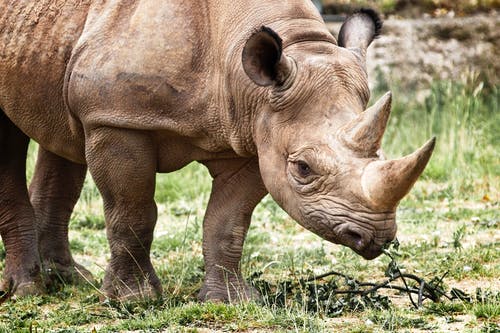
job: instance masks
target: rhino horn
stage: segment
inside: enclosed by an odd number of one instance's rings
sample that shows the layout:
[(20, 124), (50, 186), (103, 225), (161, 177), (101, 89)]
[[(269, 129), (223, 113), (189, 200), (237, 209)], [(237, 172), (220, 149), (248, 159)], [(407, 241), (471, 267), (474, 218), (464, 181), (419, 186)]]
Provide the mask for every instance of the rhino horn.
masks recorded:
[(384, 161), (375, 161), (368, 164), (363, 173), (361, 182), (364, 194), (371, 203), (378, 207), (386, 209), (394, 208), (397, 204), (409, 191), (419, 176), (423, 171), (429, 160), (433, 151), (435, 144), (435, 137), (431, 139), (415, 152), (400, 159)]
[(385, 129), (390, 115), (392, 96), (391, 92), (388, 92), (383, 96), (372, 106), (362, 113), (355, 119), (346, 125), (342, 130), (342, 138), (344, 142), (348, 147), (361, 153), (367, 156), (372, 156), (379, 150)]

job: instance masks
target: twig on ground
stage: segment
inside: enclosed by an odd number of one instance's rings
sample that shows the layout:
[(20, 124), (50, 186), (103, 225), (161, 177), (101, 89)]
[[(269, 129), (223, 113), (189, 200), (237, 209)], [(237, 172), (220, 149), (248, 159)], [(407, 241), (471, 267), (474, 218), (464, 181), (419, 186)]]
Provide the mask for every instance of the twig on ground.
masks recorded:
[[(442, 288), (443, 281), (448, 273), (444, 273), (439, 279), (435, 278), (428, 282), (416, 275), (402, 272), (395, 258), (399, 244), (396, 240), (392, 245), (392, 252), (387, 246), (383, 251), (391, 260), (386, 271), (387, 279), (379, 283), (360, 281), (346, 274), (334, 270), (318, 275), (296, 281), (290, 280), (281, 282), (274, 286), (264, 281), (258, 279), (261, 273), (254, 274), (254, 284), (264, 295), (268, 295), (267, 300), (282, 305), (294, 295), (301, 302), (307, 305), (310, 311), (318, 311), (320, 300), (325, 308), (321, 310), (334, 315), (341, 313), (345, 306), (354, 310), (368, 306), (381, 307), (387, 306), (391, 302), (387, 297), (376, 293), (381, 289), (397, 290), (407, 294), (413, 307), (417, 309), (423, 306), (424, 301), (428, 299), (434, 302), (439, 302), (442, 296), (450, 300), (457, 298), (464, 300), (470, 299), (469, 295), (457, 289), (453, 288), (450, 295)], [(333, 276), (344, 278), (347, 288), (339, 287), (335, 279), (327, 279)], [(274, 297), (268, 294), (273, 290), (277, 291)], [(415, 287), (411, 286), (408, 280), (414, 281)], [(417, 301), (414, 300), (413, 295), (417, 295)], [(402, 280), (402, 285), (395, 282)], [(334, 296), (346, 295), (339, 297)]]

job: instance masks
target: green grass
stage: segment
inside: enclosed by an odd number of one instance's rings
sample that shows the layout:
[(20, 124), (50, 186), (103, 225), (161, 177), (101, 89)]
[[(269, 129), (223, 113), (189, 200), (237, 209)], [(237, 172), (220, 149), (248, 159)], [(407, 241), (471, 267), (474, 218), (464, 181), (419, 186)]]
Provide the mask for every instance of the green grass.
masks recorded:
[[(448, 289), (456, 287), (473, 295), (471, 303), (457, 300), (434, 303), (426, 301), (422, 309), (414, 310), (405, 296), (396, 292), (386, 293), (393, 304), (387, 309), (348, 310), (333, 318), (322, 312), (310, 312), (293, 297), (283, 307), (269, 302), (262, 304), (200, 304), (195, 299), (203, 278), (201, 242), (202, 220), (210, 189), (210, 178), (203, 166), (192, 164), (174, 174), (158, 175), (156, 197), (159, 215), (151, 256), (165, 291), (161, 299), (135, 303), (100, 302), (98, 289), (109, 254), (104, 228), (101, 199), (92, 180), (88, 178), (70, 223), (70, 245), (76, 260), (91, 270), (97, 279), (98, 285), (62, 286), (52, 294), (9, 301), (0, 305), (0, 332), (91, 332), (144, 331), (193, 332), (206, 328), (222, 331), (373, 332), (409, 332), (415, 330), (443, 332), (455, 327), (464, 332), (498, 332), (500, 317), (499, 291), (500, 261), (499, 244), (500, 134), (499, 87), (484, 86), (475, 75), (458, 83), (435, 82), (424, 101), (417, 102), (416, 97), (391, 85), (394, 97), (393, 111), (383, 145), (389, 157), (398, 157), (413, 151), (433, 135), (437, 137), (436, 150), (426, 171), (410, 194), (402, 201), (398, 212), (400, 248), (400, 264), (404, 270), (429, 280), (448, 272), (444, 282)], [(242, 268), (246, 278), (257, 272), (267, 281), (274, 282), (307, 277), (332, 270), (339, 271), (363, 281), (382, 281), (390, 258), (381, 257), (371, 261), (364, 260), (346, 248), (331, 244), (304, 230), (288, 217), (270, 198), (266, 197), (255, 211), (242, 258)], [(32, 175), (36, 146), (31, 145), (28, 163), (28, 176)], [(0, 271), (4, 264), (5, 250), (0, 244)], [(373, 101), (387, 88), (382, 84), (374, 95)]]

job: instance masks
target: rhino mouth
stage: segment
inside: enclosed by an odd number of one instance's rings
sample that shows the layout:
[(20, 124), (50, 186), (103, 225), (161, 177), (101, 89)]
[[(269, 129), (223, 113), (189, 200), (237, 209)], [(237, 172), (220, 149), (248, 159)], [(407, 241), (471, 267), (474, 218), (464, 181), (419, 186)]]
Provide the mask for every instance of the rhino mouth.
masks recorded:
[(364, 258), (368, 260), (374, 259), (382, 254), (385, 242), (380, 243), (376, 242), (376, 238), (371, 231), (365, 230), (351, 223), (345, 223), (338, 227), (337, 230), (339, 236), (340, 244), (345, 245)]
[(376, 258), (382, 254), (384, 246), (383, 245), (379, 245), (373, 242), (371, 242), (364, 248), (360, 250), (357, 249), (349, 246), (353, 251), (360, 255), (365, 259), (367, 260), (371, 260)]
[(310, 223), (304, 226), (324, 239), (333, 243), (347, 246), (359, 255), (368, 260), (372, 260), (381, 255), (385, 244), (393, 240), (396, 234), (396, 227), (393, 214), (386, 215), (384, 219), (379, 217), (378, 219), (369, 221), (365, 218), (362, 220), (355, 219), (350, 216), (343, 215), (341, 216), (325, 216), (325, 214), (319, 214), (316, 210), (316, 214), (310, 214), (309, 219)]

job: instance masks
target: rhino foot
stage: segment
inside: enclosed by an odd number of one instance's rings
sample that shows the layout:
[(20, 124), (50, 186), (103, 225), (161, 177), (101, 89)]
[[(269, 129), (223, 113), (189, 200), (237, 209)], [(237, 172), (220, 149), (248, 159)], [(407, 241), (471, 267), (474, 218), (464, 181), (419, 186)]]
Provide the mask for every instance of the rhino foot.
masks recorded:
[(15, 298), (20, 297), (41, 295), (46, 293), (46, 289), (45, 289), (40, 276), (30, 277), (32, 276), (17, 276), (14, 274), (10, 276), (5, 276), (0, 285), (0, 291), (2, 299), (11, 296)]
[(254, 288), (246, 283), (241, 276), (239, 277), (234, 277), (229, 279), (211, 280), (206, 279), (198, 295), (198, 300), (205, 302), (209, 301), (235, 303), (253, 301), (260, 301), (261, 299), (260, 293)]
[(24, 282), (20, 284), (19, 284), (15, 290), (14, 295), (15, 297), (34, 296), (41, 295), (46, 293), (46, 290), (42, 287), (40, 283), (34, 282)]
[(50, 261), (45, 261), (43, 264), (43, 268), (44, 281), (48, 289), (51, 289), (55, 287), (60, 284), (83, 284), (87, 283), (94, 284), (95, 280), (90, 272), (84, 267), (80, 265), (73, 261), (69, 264), (64, 264), (52, 260)]
[(142, 301), (146, 300), (159, 298), (162, 294), (161, 289), (159, 290), (149, 285), (147, 285), (135, 290), (131, 290), (129, 287), (111, 291), (112, 295), (108, 290), (101, 289), (102, 294), (100, 298), (101, 302), (109, 299), (116, 300), (122, 302), (129, 302)]
[(102, 293), (101, 300), (109, 299), (121, 301), (138, 301), (157, 298), (161, 296), (162, 292), (161, 284), (157, 276), (154, 272), (135, 277), (131, 277), (121, 278), (108, 272), (106, 273), (101, 290)]

